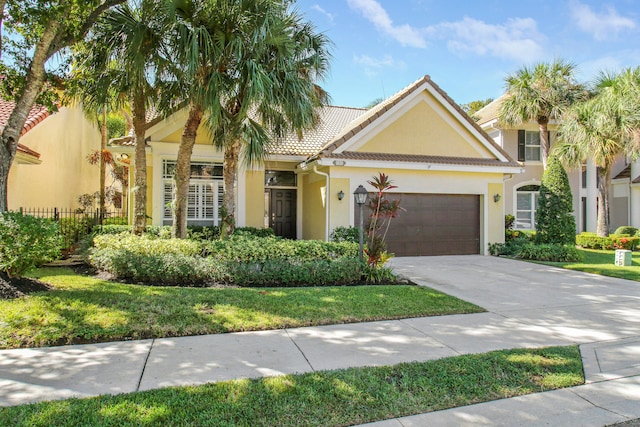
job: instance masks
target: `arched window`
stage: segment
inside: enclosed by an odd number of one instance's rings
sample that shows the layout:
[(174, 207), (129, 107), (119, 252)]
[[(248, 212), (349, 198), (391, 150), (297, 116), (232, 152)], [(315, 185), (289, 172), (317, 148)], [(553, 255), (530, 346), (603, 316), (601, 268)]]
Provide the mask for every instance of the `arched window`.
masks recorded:
[(516, 189), (516, 215), (515, 228), (518, 229), (531, 230), (535, 229), (535, 217), (538, 204), (538, 200), (540, 187), (539, 185), (525, 185)]

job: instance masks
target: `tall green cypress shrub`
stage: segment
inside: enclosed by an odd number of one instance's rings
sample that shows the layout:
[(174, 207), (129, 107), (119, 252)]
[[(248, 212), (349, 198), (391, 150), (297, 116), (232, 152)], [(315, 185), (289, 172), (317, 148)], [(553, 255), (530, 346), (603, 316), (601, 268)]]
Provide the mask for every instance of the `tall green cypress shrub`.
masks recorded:
[(573, 215), (572, 196), (571, 190), (566, 172), (556, 156), (552, 155), (548, 159), (547, 167), (542, 178), (536, 216), (536, 242), (543, 243), (576, 244), (576, 228), (575, 219)]

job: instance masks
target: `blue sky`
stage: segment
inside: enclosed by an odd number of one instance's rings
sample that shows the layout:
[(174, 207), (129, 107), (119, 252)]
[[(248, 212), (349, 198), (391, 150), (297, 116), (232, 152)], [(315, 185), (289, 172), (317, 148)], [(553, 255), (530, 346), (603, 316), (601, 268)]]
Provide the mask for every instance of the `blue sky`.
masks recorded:
[(615, 71), (625, 67), (640, 65), (640, 0), (593, 1), (589, 0), (486, 0), (482, 1), (402, 0), (298, 0), (297, 7), (315, 25), (317, 30), (326, 34), (334, 43), (331, 73), (322, 86), (330, 92), (333, 105), (361, 107), (377, 98), (389, 96), (426, 74), (460, 104), (475, 100), (498, 97), (504, 91), (504, 77), (524, 65), (561, 58), (577, 64), (577, 79), (586, 82), (593, 79), (600, 70)]

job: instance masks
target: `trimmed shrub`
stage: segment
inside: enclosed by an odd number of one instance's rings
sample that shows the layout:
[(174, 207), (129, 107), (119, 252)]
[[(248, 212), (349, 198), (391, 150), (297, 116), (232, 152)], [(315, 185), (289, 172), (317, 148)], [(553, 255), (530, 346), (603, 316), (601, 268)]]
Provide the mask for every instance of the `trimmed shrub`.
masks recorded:
[(602, 249), (609, 250), (622, 249), (633, 250), (640, 243), (640, 237), (632, 236), (625, 234), (613, 234), (606, 237), (599, 236), (595, 233), (587, 232), (583, 232), (576, 237), (576, 244), (581, 247), (587, 249)]
[(361, 281), (362, 275), (361, 265), (358, 259), (344, 257), (332, 260), (323, 259), (315, 260), (307, 260), (295, 262), (280, 260), (270, 260), (266, 262), (247, 262), (241, 263), (227, 262), (225, 266), (226, 275), (232, 283), (242, 286), (308, 286), (331, 285), (342, 285), (356, 283)]
[(11, 277), (20, 276), (30, 269), (40, 264), (54, 260), (60, 256), (63, 243), (60, 235), (59, 224), (49, 219), (44, 219), (22, 214), (18, 212), (5, 212), (0, 215), (0, 271), (4, 272)]
[(251, 236), (262, 237), (274, 237), (275, 235), (274, 230), (270, 228), (266, 228), (244, 227), (239, 227), (234, 229), (233, 235)]
[(334, 228), (330, 235), (330, 240), (333, 242), (346, 242), (359, 243), (359, 237), (360, 229), (357, 227), (350, 227), (341, 226)]
[(547, 165), (541, 180), (540, 192), (536, 214), (536, 243), (554, 243), (576, 245), (576, 230), (575, 219), (572, 214), (573, 208), (571, 190), (566, 172), (557, 157), (553, 155), (548, 158)]
[(288, 286), (347, 284), (358, 282), (362, 279), (362, 267), (357, 258), (358, 244), (346, 242), (294, 241), (271, 237), (255, 237), (244, 235), (233, 235), (228, 240), (200, 241), (177, 239), (164, 239), (148, 235), (136, 236), (127, 232), (122, 234), (105, 234), (94, 237), (94, 246), (89, 252), (89, 261), (96, 268), (109, 272), (119, 279), (131, 280), (136, 282), (198, 285), (213, 281), (232, 284), (265, 286), (269, 285)]
[(202, 252), (202, 243), (184, 239), (162, 239), (147, 235), (138, 236), (128, 233), (108, 235), (99, 235), (94, 238), (94, 247), (91, 252), (91, 256), (99, 256), (100, 251), (105, 250), (120, 250), (134, 254), (154, 256), (170, 254), (190, 256), (200, 255)]
[(255, 237), (243, 235), (232, 235), (229, 239), (208, 242), (204, 245), (206, 254), (225, 261), (246, 262), (262, 262), (270, 260), (300, 261), (329, 260), (344, 257), (358, 258), (358, 245), (350, 242), (327, 242), (315, 240), (290, 240), (273, 237)]
[(617, 235), (621, 235), (636, 236), (639, 230), (635, 227), (629, 226), (621, 226), (617, 228), (613, 234)]
[(514, 255), (517, 258), (531, 260), (555, 262), (573, 262), (581, 260), (581, 254), (574, 246), (557, 244), (541, 244), (527, 243), (520, 248), (518, 253)]
[(144, 254), (118, 249), (104, 249), (98, 253), (91, 256), (91, 262), (95, 267), (113, 274), (117, 279), (154, 284), (178, 284), (184, 286), (194, 286), (203, 285), (210, 281), (224, 281), (224, 275), (220, 266), (214, 259), (178, 254)]

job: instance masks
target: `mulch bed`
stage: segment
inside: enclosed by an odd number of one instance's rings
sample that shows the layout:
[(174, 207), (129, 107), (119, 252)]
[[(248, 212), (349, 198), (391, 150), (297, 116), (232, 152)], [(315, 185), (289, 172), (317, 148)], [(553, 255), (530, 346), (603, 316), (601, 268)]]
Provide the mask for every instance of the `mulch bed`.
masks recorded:
[(0, 271), (0, 299), (11, 299), (21, 297), (27, 294), (35, 292), (47, 291), (51, 289), (51, 286), (39, 280), (30, 278), (20, 277), (10, 278), (4, 273)]

